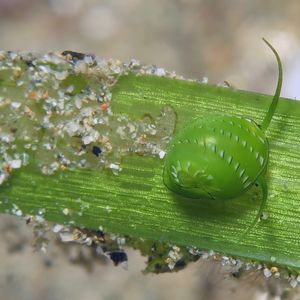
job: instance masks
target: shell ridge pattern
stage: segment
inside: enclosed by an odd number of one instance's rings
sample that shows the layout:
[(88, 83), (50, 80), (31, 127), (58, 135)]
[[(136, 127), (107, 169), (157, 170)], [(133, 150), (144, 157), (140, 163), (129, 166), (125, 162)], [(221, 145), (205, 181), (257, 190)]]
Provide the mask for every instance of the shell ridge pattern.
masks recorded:
[[(266, 160), (263, 157), (258, 151), (251, 146), (248, 149), (248, 144), (246, 140), (241, 140), (241, 139), (238, 135), (234, 135), (233, 139), (236, 143), (241, 142), (242, 146), (249, 150), (249, 151), (255, 155), (255, 159), (259, 161), (260, 165), (263, 166)], [(234, 127), (236, 126), (237, 127), (248, 133), (250, 133), (261, 141), (261, 143), (265, 144), (265, 139), (264, 139), (260, 136), (257, 135), (254, 130), (250, 130), (246, 127), (231, 120), (226, 122), (223, 117), (222, 121), (227, 123)], [(201, 144), (198, 139), (193, 139), (193, 141), (192, 142), (190, 139), (178, 140), (177, 143), (188, 144), (196, 143), (197, 144), (201, 145)], [(219, 132), (220, 133), (231, 140), (233, 134), (231, 131), (227, 131), (222, 128)], [(247, 122), (251, 124), (252, 125), (256, 126), (256, 124), (252, 121), (248, 119), (239, 117), (234, 117), (240, 120), (242, 120)], [(204, 127), (203, 125), (199, 126), (194, 125), (196, 126), (191, 127), (195, 130), (203, 129)], [(211, 131), (216, 132), (216, 128), (214, 126)], [(204, 148), (206, 148), (206, 144), (204, 139), (203, 144)], [(216, 152), (216, 150), (215, 146), (211, 146), (213, 147), (213, 151)], [(175, 142), (172, 146), (174, 147), (176, 144)], [(194, 121), (198, 121), (198, 119), (194, 119)], [(214, 118), (213, 121), (217, 121)], [(209, 129), (208, 127), (205, 128)], [(223, 151), (225, 150), (220, 150)]]
[[(260, 169), (259, 174), (261, 174), (268, 160), (263, 158), (267, 151), (264, 151), (266, 144), (264, 139), (259, 134), (259, 128), (256, 123), (245, 118), (231, 117), (217, 117), (206, 121), (201, 118), (196, 118), (188, 125), (183, 130), (173, 141), (169, 147), (175, 154), (178, 146), (182, 147), (193, 147), (190, 154), (193, 158), (185, 158), (183, 165), (178, 166), (181, 157), (178, 153), (178, 162), (172, 164), (172, 171), (165, 170), (165, 176), (170, 176), (170, 181), (173, 178), (175, 184), (182, 189), (188, 189), (189, 184), (191, 188), (202, 188), (205, 197), (218, 198), (216, 194), (217, 187), (220, 181), (220, 175), (210, 172), (206, 161), (202, 165), (196, 162), (200, 159), (195, 153), (215, 162), (213, 164), (218, 164), (221, 172), (229, 172), (231, 175), (232, 185), (237, 185), (244, 190), (252, 185), (257, 178), (256, 174), (247, 171), (249, 168), (249, 164), (255, 164), (256, 168)], [(243, 155), (247, 156), (251, 163), (246, 163)], [(249, 141), (249, 138), (256, 138), (255, 143)], [(229, 175), (224, 175), (224, 181), (226, 181)], [(220, 128), (220, 123), (225, 125)], [(197, 183), (200, 179), (204, 181)]]

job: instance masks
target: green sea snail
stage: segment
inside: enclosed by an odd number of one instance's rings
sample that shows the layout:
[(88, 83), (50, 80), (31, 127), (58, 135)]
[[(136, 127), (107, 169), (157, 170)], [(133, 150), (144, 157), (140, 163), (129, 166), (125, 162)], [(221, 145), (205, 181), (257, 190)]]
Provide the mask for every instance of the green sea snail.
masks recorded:
[(265, 133), (275, 112), (281, 91), (282, 81), (282, 66), (280, 58), (277, 52), (269, 42), (263, 39), (275, 55), (278, 66), (278, 79), (276, 91), (268, 111), (261, 125), (257, 125), (253, 120), (244, 117), (226, 116), (209, 116), (194, 119), (181, 130), (171, 141), (165, 158), (163, 174), (163, 180), (166, 187), (175, 193), (188, 198), (204, 198), (225, 200), (234, 198), (243, 194), (256, 183), (262, 188), (262, 199), (258, 213), (250, 228), (254, 226), (262, 213), (266, 203), (268, 192), (267, 184), (264, 176), (268, 165), (269, 147)]

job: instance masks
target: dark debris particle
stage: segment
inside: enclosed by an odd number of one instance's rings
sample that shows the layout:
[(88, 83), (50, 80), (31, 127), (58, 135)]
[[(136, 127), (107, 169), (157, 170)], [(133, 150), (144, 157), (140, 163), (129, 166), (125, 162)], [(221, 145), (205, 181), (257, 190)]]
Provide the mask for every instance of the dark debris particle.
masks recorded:
[(236, 272), (232, 272), (231, 275), (235, 278), (240, 278), (241, 274), (239, 271), (234, 271)]
[(97, 230), (95, 233), (96, 237), (97, 237), (97, 241), (105, 243), (104, 242), (106, 241), (105, 237), (105, 233), (101, 230)]
[(162, 265), (158, 263), (157, 262), (154, 266), (155, 270), (155, 272), (159, 273), (162, 269)]
[(128, 259), (127, 254), (123, 251), (113, 251), (108, 253), (112, 261), (114, 262), (115, 266), (116, 266), (120, 263), (128, 261)]
[(62, 54), (63, 56), (67, 56), (70, 55), (72, 59), (72, 61), (84, 60), (82, 59), (84, 59), (86, 55), (82, 53), (66, 50), (67, 51), (63, 51)]
[(93, 146), (92, 151), (92, 153), (98, 157), (99, 157), (99, 156), (102, 152), (101, 148), (97, 146)]
[(53, 264), (54, 264), (52, 259), (48, 258), (47, 257), (44, 261), (45, 268), (46, 267), (48, 267), (49, 268), (53, 266)]
[(181, 259), (177, 261), (175, 265), (176, 270), (177, 269), (181, 269), (185, 267), (186, 266), (186, 262), (182, 259)]
[(151, 248), (151, 251), (154, 252), (158, 251), (157, 250), (156, 244), (154, 242)]
[(24, 60), (27, 66), (30, 67), (35, 67), (35, 65), (33, 61), (31, 60)]

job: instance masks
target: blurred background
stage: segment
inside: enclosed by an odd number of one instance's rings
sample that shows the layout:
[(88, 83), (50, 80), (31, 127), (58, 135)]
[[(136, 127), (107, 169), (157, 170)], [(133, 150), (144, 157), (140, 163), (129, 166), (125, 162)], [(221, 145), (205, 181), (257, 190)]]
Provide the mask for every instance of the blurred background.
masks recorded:
[[(153, 64), (189, 78), (208, 78), (208, 83), (215, 84), (227, 81), (236, 88), (264, 93), (273, 94), (277, 78), (277, 67), (273, 55), (260, 38), (264, 37), (269, 40), (279, 52), (284, 65), (284, 80), (282, 96), (300, 99), (299, 71), (300, 67), (300, 4), (299, 0), (277, 1), (242, 0), (238, 1), (196, 0), (106, 0), (0, 0), (0, 48), (4, 50), (16, 50), (42, 52), (70, 50), (86, 53), (92, 53), (105, 58), (114, 57), (126, 62), (132, 58), (140, 60), (144, 64)], [(23, 222), (12, 217), (2, 216), (0, 220), (0, 230), (3, 237), (0, 241), (0, 299), (14, 300), (59, 299), (86, 299), (90, 300), (117, 299), (281, 299), (276, 296), (283, 292), (277, 287), (271, 294), (266, 280), (257, 279), (238, 280), (225, 274), (220, 265), (201, 261), (191, 264), (184, 270), (175, 274), (151, 275), (142, 275), (141, 271), (145, 266), (146, 258), (142, 257), (136, 251), (128, 250), (129, 257), (128, 270), (113, 266), (112, 262), (97, 263), (88, 269), (78, 264), (70, 263), (70, 250), (66, 251), (59, 247), (53, 249), (46, 254), (34, 253), (31, 246), (32, 232)], [(89, 255), (74, 251), (76, 255)]]

